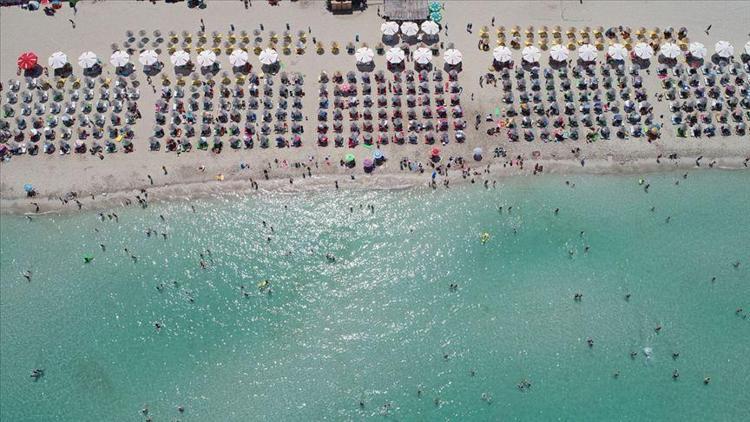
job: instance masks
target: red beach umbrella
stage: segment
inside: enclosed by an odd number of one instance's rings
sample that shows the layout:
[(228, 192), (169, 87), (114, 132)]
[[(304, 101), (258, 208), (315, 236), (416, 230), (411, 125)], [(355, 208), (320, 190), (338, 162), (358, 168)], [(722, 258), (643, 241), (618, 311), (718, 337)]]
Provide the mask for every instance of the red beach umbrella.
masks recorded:
[(31, 52), (25, 52), (20, 55), (17, 61), (17, 65), (22, 69), (26, 70), (31, 69), (36, 66), (38, 61), (38, 57), (35, 53)]
[(436, 147), (431, 149), (431, 154), (433, 157), (438, 157), (440, 154), (440, 149)]

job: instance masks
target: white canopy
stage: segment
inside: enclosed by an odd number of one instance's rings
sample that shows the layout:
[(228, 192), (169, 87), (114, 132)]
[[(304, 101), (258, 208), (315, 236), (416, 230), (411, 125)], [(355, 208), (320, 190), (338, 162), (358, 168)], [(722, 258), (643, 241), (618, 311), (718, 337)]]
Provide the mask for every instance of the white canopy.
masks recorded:
[(425, 21), (421, 24), (421, 29), (424, 34), (429, 35), (437, 35), (439, 32), (440, 28), (436, 22), (429, 20)]
[(129, 64), (129, 56), (127, 52), (120, 50), (121, 51), (116, 51), (112, 54), (110, 58), (110, 62), (113, 66), (117, 67), (121, 67), (125, 66)]
[(78, 61), (79, 66), (85, 69), (91, 68), (98, 63), (97, 57), (92, 51), (88, 51), (83, 53), (79, 56)]
[(404, 61), (405, 57), (405, 53), (402, 49), (397, 47), (393, 47), (386, 51), (386, 60), (390, 63), (394, 64), (398, 64)]
[(569, 58), (569, 53), (566, 47), (557, 43), (550, 48), (550, 56), (554, 61), (561, 62), (565, 61)]
[(664, 57), (672, 59), (676, 59), (681, 53), (680, 47), (676, 43), (667, 42), (660, 47), (660, 52)]
[(367, 47), (362, 47), (357, 49), (355, 53), (355, 58), (358, 63), (368, 63), (372, 62), (375, 54), (373, 50)]
[(150, 66), (158, 62), (158, 54), (153, 50), (146, 50), (141, 52), (139, 56), (139, 61), (142, 65), (146, 66)]
[(597, 57), (597, 52), (596, 47), (590, 44), (582, 44), (578, 50), (578, 54), (579, 58), (583, 60), (588, 62), (595, 61)]
[(190, 62), (190, 56), (186, 51), (182, 50), (178, 50), (171, 55), (170, 60), (174, 66), (184, 66)]
[(510, 62), (512, 59), (512, 54), (511, 50), (507, 47), (503, 46), (497, 46), (493, 51), (493, 56), (496, 61), (503, 63)]
[(653, 56), (654, 52), (653, 48), (649, 44), (643, 43), (637, 43), (634, 48), (634, 52), (636, 56), (644, 60), (649, 59)]
[(230, 64), (234, 67), (238, 67), (246, 65), (248, 61), (249, 57), (247, 52), (243, 50), (239, 49), (233, 49), (229, 57)]
[(381, 24), (381, 31), (384, 35), (389, 36), (393, 36), (397, 34), (399, 30), (399, 26), (398, 23), (391, 21)]
[(688, 50), (691, 56), (698, 59), (702, 59), (706, 57), (707, 53), (707, 49), (702, 43), (698, 42), (690, 43)]
[(50, 56), (48, 60), (48, 64), (53, 70), (61, 68), (68, 63), (67, 55), (59, 51), (54, 53)]
[(715, 45), (715, 51), (717, 55), (724, 58), (728, 58), (734, 56), (734, 48), (729, 42), (721, 40), (723, 41), (718, 41)]
[(203, 50), (198, 54), (197, 59), (198, 64), (203, 67), (208, 67), (212, 66), (216, 63), (216, 59), (217, 59), (216, 55), (213, 51), (209, 50)]
[(608, 48), (608, 55), (611, 59), (620, 61), (624, 60), (628, 55), (628, 51), (624, 45), (617, 43), (615, 43)]
[(425, 65), (431, 62), (432, 56), (430, 49), (424, 47), (420, 47), (413, 52), (412, 55), (415, 62), (422, 65)]
[(262, 50), (258, 57), (260, 62), (265, 65), (270, 65), (278, 61), (278, 54), (275, 49), (267, 48)]
[(526, 46), (522, 51), (522, 56), (523, 60), (530, 63), (534, 63), (538, 62), (541, 57), (541, 51), (537, 47), (531, 46)]
[(444, 61), (450, 65), (456, 65), (462, 62), (462, 54), (459, 50), (455, 49), (449, 49), (444, 52)]
[(414, 22), (403, 22), (400, 28), (402, 33), (406, 36), (411, 37), (416, 35), (419, 31), (419, 26)]

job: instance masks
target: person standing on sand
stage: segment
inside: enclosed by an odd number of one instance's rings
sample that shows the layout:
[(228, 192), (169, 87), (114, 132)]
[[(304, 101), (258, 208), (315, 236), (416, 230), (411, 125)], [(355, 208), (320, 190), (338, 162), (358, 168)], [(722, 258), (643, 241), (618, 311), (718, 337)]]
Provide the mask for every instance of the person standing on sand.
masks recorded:
[(200, 22), (200, 27), (202, 32), (205, 32), (205, 26), (204, 21), (201, 17)]

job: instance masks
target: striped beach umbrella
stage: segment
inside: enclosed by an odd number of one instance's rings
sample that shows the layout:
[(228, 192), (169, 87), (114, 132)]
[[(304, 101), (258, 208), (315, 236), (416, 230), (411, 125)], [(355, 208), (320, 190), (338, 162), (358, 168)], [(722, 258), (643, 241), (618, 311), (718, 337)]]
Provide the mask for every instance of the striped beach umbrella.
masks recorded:
[(622, 44), (616, 43), (608, 47), (607, 53), (610, 59), (620, 61), (625, 60), (628, 54), (627, 49)]
[(424, 34), (429, 35), (437, 35), (439, 32), (440, 28), (436, 22), (428, 20), (424, 21), (421, 25), (421, 29)]
[(398, 23), (391, 21), (387, 22), (384, 22), (381, 26), (381, 31), (384, 35), (389, 36), (393, 36), (397, 34), (399, 30), (399, 26)]
[(646, 60), (653, 57), (654, 51), (652, 47), (648, 44), (644, 43), (637, 43), (634, 48), (634, 53), (636, 57)]
[(179, 50), (175, 52), (170, 56), (170, 60), (174, 66), (184, 66), (190, 62), (190, 56), (185, 50)]
[(569, 55), (567, 48), (560, 44), (555, 44), (550, 49), (550, 57), (555, 61), (559, 62), (563, 62), (568, 59)]
[(202, 67), (208, 67), (213, 66), (216, 62), (217, 57), (215, 53), (211, 50), (203, 50), (198, 54), (197, 59), (198, 64)]
[(267, 48), (262, 50), (258, 57), (260, 62), (265, 65), (270, 65), (278, 61), (278, 54), (275, 49)]
[(665, 57), (671, 59), (676, 59), (681, 53), (680, 47), (676, 43), (667, 42), (660, 47), (660, 53)]
[(702, 43), (698, 42), (694, 42), (689, 45), (688, 51), (691, 56), (697, 59), (702, 59), (706, 57), (707, 53), (707, 49)]
[(493, 56), (496, 61), (503, 63), (510, 62), (512, 59), (512, 52), (508, 47), (504, 46), (497, 46), (493, 51)]
[(98, 58), (92, 51), (88, 51), (81, 54), (78, 59), (78, 63), (80, 67), (84, 69), (88, 69), (94, 66), (98, 63)]
[(729, 42), (721, 40), (723, 41), (718, 41), (715, 45), (715, 51), (718, 56), (724, 58), (728, 58), (734, 56), (734, 48)]
[(357, 62), (363, 64), (372, 62), (375, 54), (373, 50), (367, 47), (361, 47), (355, 51), (355, 58)]
[(415, 62), (422, 65), (425, 65), (431, 62), (432, 56), (430, 49), (424, 47), (420, 47), (413, 52), (412, 55)]
[(18, 67), (25, 70), (32, 69), (37, 65), (38, 61), (38, 57), (35, 53), (31, 52), (24, 52), (18, 57), (17, 62)]
[(394, 64), (398, 64), (404, 61), (405, 57), (405, 53), (402, 49), (397, 47), (394, 47), (386, 51), (386, 59), (389, 63)]
[(158, 60), (158, 54), (153, 50), (146, 50), (141, 52), (139, 56), (139, 61), (142, 65), (146, 66), (150, 66), (155, 64)]
[(49, 57), (48, 62), (49, 67), (53, 69), (57, 69), (61, 68), (68, 63), (67, 55), (59, 51), (54, 53)]
[(129, 62), (129, 56), (127, 52), (119, 50), (121, 51), (116, 51), (112, 54), (110, 58), (110, 62), (113, 66), (117, 67), (121, 67), (126, 66)]
[(590, 44), (584, 44), (579, 47), (578, 51), (578, 55), (580, 59), (588, 62), (595, 61), (597, 57), (597, 52), (596, 47)]
[(234, 49), (231, 53), (229, 57), (229, 61), (232, 66), (237, 67), (243, 66), (247, 64), (249, 57), (247, 52), (243, 50), (239, 49)]
[(419, 31), (419, 27), (416, 23), (412, 22), (403, 22), (400, 27), (401, 31), (405, 36), (410, 37), (416, 36)]
[(529, 63), (537, 63), (541, 57), (541, 51), (537, 47), (533, 46), (526, 46), (522, 51), (522, 56), (523, 60)]
[(462, 54), (459, 50), (455, 49), (449, 49), (444, 52), (443, 58), (445, 62), (450, 65), (456, 65), (462, 62)]

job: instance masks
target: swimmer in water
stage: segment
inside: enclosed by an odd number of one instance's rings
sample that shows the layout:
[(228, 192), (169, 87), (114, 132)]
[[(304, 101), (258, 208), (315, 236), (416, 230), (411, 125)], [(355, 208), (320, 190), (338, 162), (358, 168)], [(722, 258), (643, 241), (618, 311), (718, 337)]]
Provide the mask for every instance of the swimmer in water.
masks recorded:
[(661, 331), (662, 327), (660, 324), (657, 324), (655, 328), (655, 332), (658, 334)]
[(557, 208), (554, 210), (554, 214), (557, 215), (559, 214), (559, 208)]
[(587, 340), (587, 345), (588, 343), (589, 348), (592, 348), (594, 344), (594, 343), (593, 339), (589, 337)]
[(672, 374), (672, 378), (676, 380), (678, 377), (679, 379), (679, 373), (677, 369), (675, 369)]
[(104, 244), (100, 244), (100, 249), (101, 247), (102, 251), (106, 251), (106, 248)]
[(630, 357), (631, 359), (635, 359), (635, 358), (638, 354), (638, 352), (636, 351), (631, 351), (630, 353)]
[(631, 294), (629, 293), (625, 295), (625, 300), (628, 301), (630, 300)]
[(711, 378), (709, 377), (705, 377), (703, 381), (704, 385), (708, 385), (710, 382)]
[(26, 270), (22, 275), (27, 281), (27, 282), (31, 282), (32, 273), (30, 270)]

